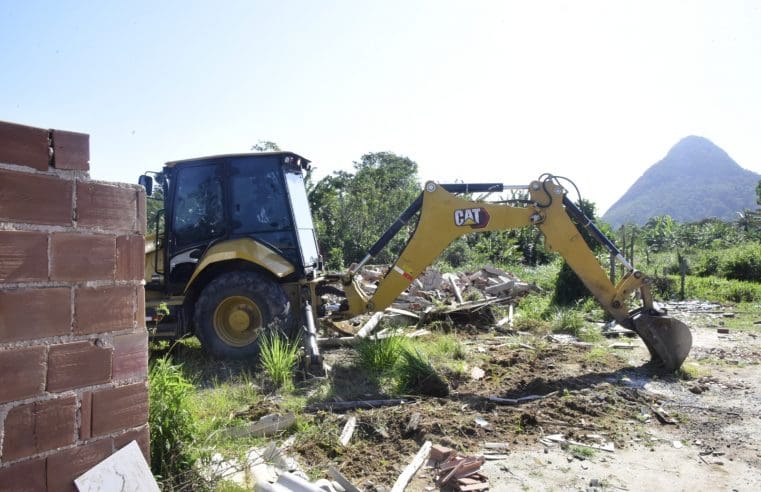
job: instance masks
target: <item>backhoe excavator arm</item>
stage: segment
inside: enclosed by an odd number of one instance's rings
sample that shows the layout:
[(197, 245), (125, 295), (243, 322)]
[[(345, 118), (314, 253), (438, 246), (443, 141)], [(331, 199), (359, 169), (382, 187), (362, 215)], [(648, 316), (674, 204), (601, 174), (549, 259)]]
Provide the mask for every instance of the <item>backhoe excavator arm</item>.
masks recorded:
[[(545, 243), (548, 248), (561, 254), (601, 305), (621, 324), (636, 331), (645, 342), (654, 359), (660, 360), (671, 370), (678, 368), (686, 357), (691, 345), (691, 335), (686, 325), (659, 312), (654, 308), (647, 277), (629, 265), (609, 239), (602, 234), (566, 196), (566, 190), (551, 176), (541, 181), (534, 181), (530, 185), (510, 188), (528, 189), (530, 196), (525, 207), (496, 202), (475, 201), (459, 196), (454, 193), (501, 192), (506, 188), (502, 184), (448, 185), (427, 182), (421, 195), (371, 249), (369, 254), (342, 277), (348, 309), (335, 314), (345, 318), (368, 312), (384, 310), (440, 255), (453, 240), (468, 233), (494, 231), (536, 225), (545, 236)], [(419, 210), (420, 215), (415, 229), (403, 250), (386, 275), (380, 281), (373, 295), (369, 296), (360, 288), (355, 275), (363, 265), (379, 252), (388, 242)], [(626, 272), (616, 286), (612, 284), (592, 250), (588, 246), (571, 217), (611, 251), (625, 267)], [(629, 313), (627, 301), (634, 291), (640, 291), (643, 306)]]

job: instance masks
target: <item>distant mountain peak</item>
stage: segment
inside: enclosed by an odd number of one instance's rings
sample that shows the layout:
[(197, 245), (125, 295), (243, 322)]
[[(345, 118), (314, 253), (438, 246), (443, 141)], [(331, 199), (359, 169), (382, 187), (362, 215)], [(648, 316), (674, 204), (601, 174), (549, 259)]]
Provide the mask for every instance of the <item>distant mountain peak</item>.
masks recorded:
[(683, 138), (670, 149), (664, 158), (650, 167), (604, 215), (603, 219), (616, 227), (624, 223), (644, 224), (649, 218), (658, 215), (669, 215), (679, 222), (690, 222), (712, 217), (733, 220), (737, 211), (747, 208), (755, 208), (755, 188), (761, 176), (742, 168), (721, 148), (705, 137), (692, 135)]
[(707, 138), (700, 136), (691, 135), (683, 138), (669, 150), (666, 156), (661, 162), (666, 161), (669, 165), (680, 164), (690, 168), (701, 167), (705, 165), (714, 166), (718, 164), (729, 164), (739, 168), (740, 166), (732, 160), (726, 152)]

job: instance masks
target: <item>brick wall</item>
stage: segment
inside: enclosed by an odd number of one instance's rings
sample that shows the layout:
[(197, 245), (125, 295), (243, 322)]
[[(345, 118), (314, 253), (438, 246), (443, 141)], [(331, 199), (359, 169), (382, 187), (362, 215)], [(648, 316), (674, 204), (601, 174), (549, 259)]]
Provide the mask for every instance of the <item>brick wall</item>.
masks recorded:
[(74, 490), (73, 479), (135, 438), (148, 454), (147, 397), (147, 334), (144, 322), (143, 257), (143, 237), (145, 226), (145, 197), (140, 186), (90, 181), (89, 177), (89, 136), (81, 133), (41, 129), (0, 122), (0, 490)]

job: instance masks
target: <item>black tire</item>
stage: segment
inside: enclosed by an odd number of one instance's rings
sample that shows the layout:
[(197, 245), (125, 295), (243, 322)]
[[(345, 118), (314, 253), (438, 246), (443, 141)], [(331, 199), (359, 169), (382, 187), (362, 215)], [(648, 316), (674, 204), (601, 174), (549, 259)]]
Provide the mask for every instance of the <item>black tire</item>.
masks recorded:
[(225, 359), (239, 359), (254, 358), (259, 355), (261, 334), (280, 332), (291, 337), (294, 322), (293, 309), (286, 294), (278, 283), (266, 274), (257, 272), (228, 272), (220, 275), (209, 283), (203, 290), (195, 305), (194, 319), (196, 328), (196, 334), (205, 350), (214, 357)]

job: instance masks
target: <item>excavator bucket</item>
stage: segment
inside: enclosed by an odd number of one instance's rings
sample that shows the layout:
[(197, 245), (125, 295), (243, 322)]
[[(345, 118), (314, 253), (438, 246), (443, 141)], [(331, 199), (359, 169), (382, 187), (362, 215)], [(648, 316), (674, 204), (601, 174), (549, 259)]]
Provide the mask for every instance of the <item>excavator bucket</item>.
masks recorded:
[(692, 343), (692, 337), (689, 327), (681, 321), (668, 316), (639, 313), (632, 318), (634, 330), (644, 342), (650, 353), (653, 361), (660, 361), (668, 371), (675, 371), (681, 366), (689, 353)]

